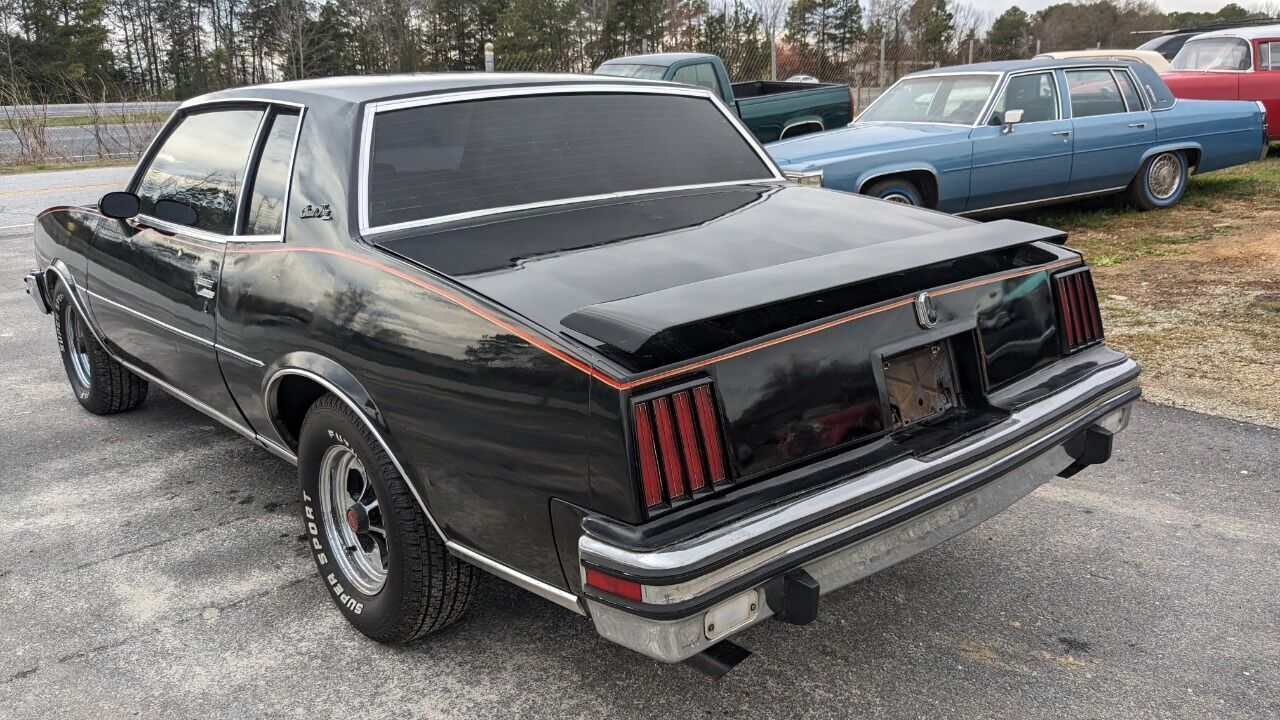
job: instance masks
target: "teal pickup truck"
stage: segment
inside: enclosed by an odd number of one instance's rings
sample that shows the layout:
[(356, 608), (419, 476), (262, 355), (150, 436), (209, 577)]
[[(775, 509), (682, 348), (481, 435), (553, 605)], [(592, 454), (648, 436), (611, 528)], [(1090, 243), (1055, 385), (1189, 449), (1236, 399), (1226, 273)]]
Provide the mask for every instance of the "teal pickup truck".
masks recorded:
[(705, 87), (717, 94), (727, 106), (735, 112), (760, 142), (765, 143), (844, 126), (851, 122), (853, 113), (852, 97), (848, 86), (802, 82), (760, 81), (731, 83), (721, 59), (715, 55), (698, 53), (667, 53), (623, 57), (607, 61), (595, 70), (594, 74), (668, 81)]

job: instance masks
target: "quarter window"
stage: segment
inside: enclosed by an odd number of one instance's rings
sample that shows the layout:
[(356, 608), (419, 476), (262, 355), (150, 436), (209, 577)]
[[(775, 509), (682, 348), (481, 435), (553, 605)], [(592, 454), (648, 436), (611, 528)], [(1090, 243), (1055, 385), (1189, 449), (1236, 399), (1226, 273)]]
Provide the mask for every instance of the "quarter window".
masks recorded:
[(1125, 71), (1118, 71), (1114, 73), (1118, 81), (1124, 99), (1130, 112), (1135, 112), (1142, 111), (1144, 107), (1141, 96), (1130, 74)]
[(194, 228), (224, 235), (233, 234), (238, 200), (240, 195), (244, 171), (263, 111), (259, 109), (235, 109), (195, 113), (182, 118), (161, 144), (135, 191), (140, 198), (142, 214), (153, 214), (156, 201), (168, 198), (185, 204), (197, 212)]
[(1049, 121), (1058, 119), (1058, 105), (1056, 84), (1052, 72), (1040, 73), (1014, 76), (1010, 78), (996, 105), (989, 122), (992, 125), (1003, 125), (1006, 110), (1023, 110), (1023, 123)]
[(251, 235), (272, 235), (281, 232), (288, 176), (299, 119), (299, 112), (292, 110), (274, 113), (252, 181), (245, 233)]
[(1273, 41), (1260, 43), (1259, 48), (1259, 70), (1280, 70), (1280, 41)]
[(1126, 112), (1126, 107), (1115, 78), (1109, 70), (1066, 71), (1067, 84), (1071, 103), (1073, 117), (1079, 118)]

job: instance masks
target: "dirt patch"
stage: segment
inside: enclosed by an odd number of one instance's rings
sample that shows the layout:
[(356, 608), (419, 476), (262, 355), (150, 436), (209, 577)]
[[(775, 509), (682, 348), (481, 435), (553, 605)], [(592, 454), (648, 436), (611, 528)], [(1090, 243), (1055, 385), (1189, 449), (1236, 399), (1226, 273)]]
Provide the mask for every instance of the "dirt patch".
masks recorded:
[(1130, 352), (1145, 367), (1142, 383), (1147, 400), (1280, 428), (1280, 265), (1280, 156), (1273, 150), (1270, 160), (1193, 180), (1181, 205), (1171, 210), (1140, 213), (1114, 205), (1035, 218), (1070, 231), (1069, 244), (1084, 251), (1094, 266), (1108, 343)]

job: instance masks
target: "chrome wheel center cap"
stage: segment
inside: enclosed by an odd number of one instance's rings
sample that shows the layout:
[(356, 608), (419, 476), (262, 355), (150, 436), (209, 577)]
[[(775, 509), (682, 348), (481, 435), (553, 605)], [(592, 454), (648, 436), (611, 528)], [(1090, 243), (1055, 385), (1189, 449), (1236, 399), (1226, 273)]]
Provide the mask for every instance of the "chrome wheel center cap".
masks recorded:
[(353, 532), (358, 534), (368, 532), (369, 530), (369, 520), (368, 515), (364, 507), (359, 504), (354, 504), (346, 510), (345, 517), (348, 525)]

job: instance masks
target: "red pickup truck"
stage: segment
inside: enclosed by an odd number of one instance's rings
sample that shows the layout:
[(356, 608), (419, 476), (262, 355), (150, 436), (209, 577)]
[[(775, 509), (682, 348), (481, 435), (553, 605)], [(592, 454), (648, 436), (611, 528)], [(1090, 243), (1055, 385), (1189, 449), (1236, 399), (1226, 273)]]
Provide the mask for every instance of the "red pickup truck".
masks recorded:
[(1267, 115), (1267, 135), (1270, 140), (1280, 140), (1280, 24), (1217, 31), (1201, 34), (1188, 41), (1173, 60), (1171, 68), (1162, 78), (1177, 98), (1204, 99), (1254, 100), (1261, 102)]

